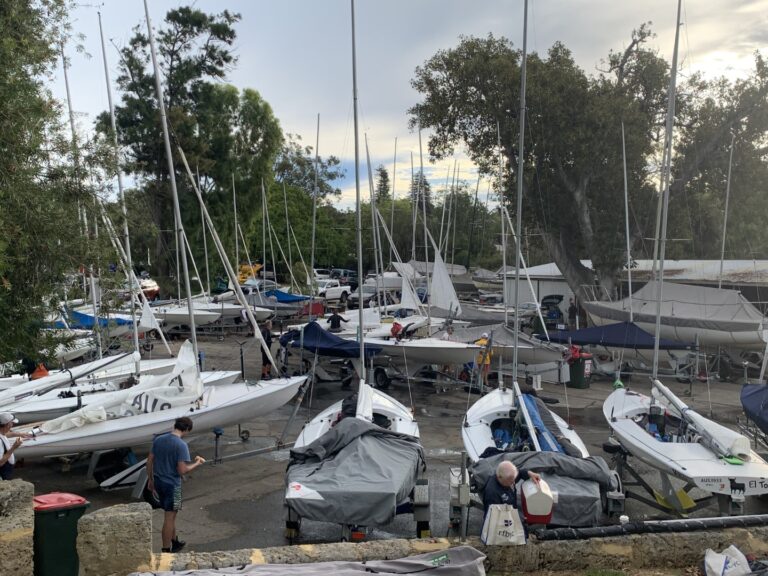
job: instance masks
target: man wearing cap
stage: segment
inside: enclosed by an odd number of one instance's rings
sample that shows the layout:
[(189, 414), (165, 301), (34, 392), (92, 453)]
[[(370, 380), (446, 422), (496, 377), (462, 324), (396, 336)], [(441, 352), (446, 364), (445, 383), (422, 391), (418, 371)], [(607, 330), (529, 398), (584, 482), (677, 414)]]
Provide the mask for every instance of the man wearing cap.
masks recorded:
[[(22, 443), (23, 434), (11, 432), (13, 425), (19, 421), (9, 412), (2, 412), (0, 415), (0, 479), (5, 480), (11, 480), (16, 462), (14, 452)], [(16, 440), (13, 443), (8, 439), (15, 436)]]

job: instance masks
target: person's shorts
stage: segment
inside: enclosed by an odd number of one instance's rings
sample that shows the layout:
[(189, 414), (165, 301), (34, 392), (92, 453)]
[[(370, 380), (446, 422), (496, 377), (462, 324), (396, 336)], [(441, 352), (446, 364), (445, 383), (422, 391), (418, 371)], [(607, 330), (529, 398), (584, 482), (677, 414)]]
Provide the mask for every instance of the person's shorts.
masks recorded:
[(179, 511), (182, 507), (182, 489), (181, 485), (176, 485), (170, 482), (164, 481), (156, 477), (154, 485), (160, 504), (161, 508), (166, 511)]
[(267, 354), (262, 351), (262, 364), (271, 366), (271, 363), (270, 359), (267, 355)]

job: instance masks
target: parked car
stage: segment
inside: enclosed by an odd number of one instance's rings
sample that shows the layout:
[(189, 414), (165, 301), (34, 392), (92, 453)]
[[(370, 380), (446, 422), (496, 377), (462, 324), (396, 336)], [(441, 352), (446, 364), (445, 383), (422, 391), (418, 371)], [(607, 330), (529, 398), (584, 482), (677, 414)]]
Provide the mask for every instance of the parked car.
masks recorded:
[[(376, 295), (376, 290), (375, 286), (367, 285), (362, 285), (362, 296), (363, 306), (375, 306), (379, 299)], [(351, 309), (358, 308), (360, 297), (360, 290), (358, 289), (350, 294), (347, 301), (348, 307)], [(381, 301), (386, 305), (395, 304), (396, 300), (389, 291), (378, 290), (381, 295)]]
[(342, 285), (337, 279), (329, 280), (337, 285), (326, 287), (323, 296), (326, 301), (339, 301), (342, 303), (346, 303), (349, 296), (352, 291), (351, 285)]
[(347, 269), (338, 269), (336, 268), (331, 270), (331, 278), (336, 279), (343, 285), (347, 285), (351, 286), (352, 290), (356, 290), (358, 283), (358, 275), (356, 271)]
[[(341, 285), (338, 280), (332, 279), (319, 279), (316, 284), (316, 294), (321, 297), (326, 297), (326, 290), (334, 288), (339, 288)], [(341, 293), (339, 291), (339, 296)]]
[(319, 281), (329, 279), (331, 278), (331, 269), (315, 268), (314, 271), (315, 280)]

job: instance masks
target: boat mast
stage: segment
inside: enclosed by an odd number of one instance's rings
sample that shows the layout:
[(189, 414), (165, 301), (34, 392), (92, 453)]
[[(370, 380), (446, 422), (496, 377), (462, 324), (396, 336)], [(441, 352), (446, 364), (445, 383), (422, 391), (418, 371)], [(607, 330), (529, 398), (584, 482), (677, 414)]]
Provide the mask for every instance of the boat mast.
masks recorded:
[(313, 200), (312, 209), (312, 229), (311, 236), (310, 273), (310, 319), (312, 315), (314, 300), (316, 290), (315, 283), (315, 251), (316, 229), (316, 216), (317, 206), (319, 167), (319, 142), (320, 120), (320, 115), (318, 112), (317, 119), (316, 146), (314, 184), (312, 199)]
[(413, 152), (411, 151), (411, 187), (410, 193), (411, 197), (412, 219), (412, 237), (411, 256), (411, 260), (415, 262), (416, 256), (416, 212), (417, 200), (414, 165)]
[(234, 266), (235, 270), (239, 272), (240, 266), (239, 261), (239, 245), (238, 222), (238, 217), (236, 196), (236, 192), (234, 172), (231, 175), (232, 185), (233, 203), (234, 225), (234, 260), (235, 258)]
[[(359, 164), (358, 106), (357, 76), (356, 65), (355, 22), (355, 11), (354, 0), (350, 0), (351, 4), (352, 57), (353, 85), (353, 108), (354, 130), (355, 168), (356, 212), (357, 267), (358, 271), (358, 285), (362, 297), (363, 267), (362, 240), (362, 227), (360, 181)], [(360, 361), (361, 369), (360, 379), (362, 383), (365, 379), (364, 327), (364, 317), (361, 297), (358, 307), (358, 314), (359, 330), (358, 339), (360, 351)]]
[(633, 323), (632, 290), (631, 252), (628, 198), (628, 184), (626, 160), (626, 153), (624, 125), (623, 120), (621, 124), (622, 136), (623, 168), (624, 180), (625, 225), (626, 248), (627, 258), (628, 289), (629, 295), (629, 307), (630, 323)]
[[(131, 252), (127, 209), (126, 205), (119, 158), (119, 147), (117, 137), (116, 123), (105, 46), (102, 23), (101, 13), (97, 11), (104, 70), (112, 134), (112, 140), (117, 176), (118, 189), (123, 217), (123, 226), (124, 246), (126, 257), (126, 265), (128, 269), (128, 277), (130, 285), (131, 303), (131, 315), (133, 326), (133, 342), (135, 351), (140, 353), (138, 334), (138, 326), (135, 308), (133, 304), (134, 275)], [(140, 362), (138, 358), (135, 363), (135, 374), (138, 375), (140, 371)], [(137, 290), (142, 291), (139, 283), (135, 286)]]
[(682, 0), (678, 0), (675, 38), (669, 89), (668, 94), (668, 108), (666, 122), (665, 149), (665, 155), (667, 159), (666, 165), (662, 167), (663, 196), (662, 209), (662, 218), (659, 242), (659, 268), (657, 292), (657, 299), (656, 320), (654, 337), (653, 366), (652, 376), (653, 380), (657, 380), (658, 370), (659, 345), (661, 325), (661, 306), (663, 298), (664, 266), (666, 243), (671, 170), (671, 162), (675, 109), (676, 77), (677, 70), (681, 8)]
[[(396, 178), (397, 152), (397, 137), (395, 137), (394, 151), (393, 160), (392, 183), (391, 205), (390, 230), (394, 229), (395, 200)], [(389, 262), (391, 266), (392, 260), (392, 245), (390, 242), (389, 257)]]
[[(522, 233), (522, 199), (523, 191), (524, 145), (526, 98), (527, 28), (528, 0), (524, 2), (524, 20), (523, 43), (521, 66), (520, 111), (518, 150), (517, 189), (516, 230)], [(518, 348), (520, 323), (519, 304), (520, 263), (522, 246), (520, 241), (515, 249), (515, 296), (514, 307), (515, 313), (514, 334), (513, 377), (516, 383), (518, 372)]]
[(421, 127), (419, 124), (419, 142), (420, 164), (420, 172), (418, 189), (420, 193), (422, 204), (424, 231), (425, 253), (425, 270), (427, 281), (427, 298), (428, 330), (431, 330), (431, 307), (430, 303), (431, 285), (431, 277), (429, 271), (429, 251), (427, 233), (427, 223), (426, 196), (423, 185), (425, 177), (423, 170), (423, 158), (421, 134)]
[[(267, 279), (267, 257), (266, 259), (267, 251), (266, 245), (267, 223), (266, 214), (267, 206), (266, 190), (264, 184), (263, 178), (261, 179), (262, 197), (262, 246), (263, 250), (262, 269), (262, 278)], [(264, 282), (259, 284), (259, 292), (263, 292)]]
[(723, 270), (723, 266), (725, 247), (726, 236), (730, 193), (731, 173), (733, 154), (735, 138), (735, 134), (733, 134), (731, 143), (728, 172), (727, 177), (726, 196), (725, 200), (724, 217), (722, 237), (721, 252), (719, 275), (718, 288), (722, 288)]
[(178, 252), (182, 264), (189, 319), (190, 332), (195, 358), (199, 358), (199, 353), (196, 335), (193, 304), (189, 275), (186, 251), (184, 244), (181, 215), (168, 127), (163, 92), (157, 60), (154, 38), (148, 6), (148, 0), (144, 0), (144, 5), (147, 24), (150, 51), (154, 72), (156, 93), (161, 120), (165, 150), (173, 201)]

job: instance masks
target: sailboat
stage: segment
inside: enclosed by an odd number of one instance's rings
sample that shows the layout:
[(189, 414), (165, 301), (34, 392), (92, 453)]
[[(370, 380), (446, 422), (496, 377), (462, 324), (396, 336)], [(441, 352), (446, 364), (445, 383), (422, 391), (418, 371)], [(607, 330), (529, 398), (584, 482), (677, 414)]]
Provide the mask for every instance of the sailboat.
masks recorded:
[[(367, 384), (365, 380), (366, 348), (364, 330), (358, 336), (359, 356), (354, 362), (359, 378), (357, 394), (324, 410), (306, 424), (296, 440), (286, 476), (285, 504), (286, 508), (286, 534), (290, 540), (298, 536), (302, 518), (342, 523), (345, 538), (359, 538), (364, 533), (357, 527), (385, 524), (393, 520), (400, 506), (407, 502), (413, 507), (422, 504), (420, 516), (415, 511), (418, 534), (428, 536), (429, 508), (417, 500), (429, 490), (417, 489), (420, 472), (424, 466), (424, 455), (419, 440), (419, 429), (412, 411), (396, 400)], [(362, 279), (362, 232), (360, 204), (359, 145), (358, 138), (354, 0), (351, 0), (356, 187), (358, 274)], [(359, 327), (364, 326), (362, 306), (358, 311)]]
[[(655, 501), (646, 501), (662, 510), (668, 509), (680, 514), (694, 510), (701, 506), (688, 495), (691, 488), (699, 488), (717, 497), (720, 514), (742, 514), (746, 496), (768, 494), (768, 463), (752, 450), (746, 437), (695, 412), (657, 379), (659, 350), (662, 330), (665, 246), (675, 102), (675, 83), (677, 67), (681, 5), (678, 1), (675, 42), (671, 72), (664, 155), (667, 164), (662, 167), (661, 226), (659, 233), (659, 271), (657, 284), (654, 357), (651, 396), (644, 395), (619, 386), (604, 401), (603, 412), (610, 427), (618, 465), (627, 466), (627, 457), (632, 456), (657, 469), (661, 475), (662, 493), (654, 493)], [(681, 479), (686, 485), (678, 489), (672, 484), (671, 477)]]

